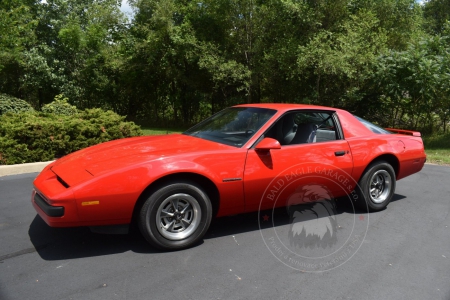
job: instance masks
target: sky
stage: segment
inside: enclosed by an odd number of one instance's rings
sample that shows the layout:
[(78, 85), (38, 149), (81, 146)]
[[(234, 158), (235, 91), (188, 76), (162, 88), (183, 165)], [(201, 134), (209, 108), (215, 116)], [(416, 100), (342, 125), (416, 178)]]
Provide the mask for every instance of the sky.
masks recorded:
[(122, 12), (126, 13), (127, 14), (133, 13), (132, 12), (132, 10), (127, 1), (128, 0), (122, 0), (121, 8)]

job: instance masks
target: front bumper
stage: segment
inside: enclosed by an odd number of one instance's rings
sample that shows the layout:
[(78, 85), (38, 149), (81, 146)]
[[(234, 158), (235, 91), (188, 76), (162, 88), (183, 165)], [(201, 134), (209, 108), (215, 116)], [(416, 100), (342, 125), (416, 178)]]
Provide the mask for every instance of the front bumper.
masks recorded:
[[(89, 196), (83, 195), (77, 199), (75, 196), (76, 189), (65, 182), (52, 170), (52, 163), (38, 175), (33, 184), (34, 188), (31, 195), (31, 202), (34, 208), (41, 218), (51, 227), (68, 227), (91, 226), (98, 226), (130, 223), (131, 219), (131, 213), (135, 202), (129, 202), (122, 200), (121, 195), (102, 196), (102, 192), (92, 192), (92, 189), (86, 188), (95, 196)], [(128, 204), (128, 209), (130, 213), (124, 215), (123, 203)], [(116, 204), (120, 202), (121, 205)]]
[(34, 189), (31, 196), (31, 202), (34, 208), (41, 218), (51, 227), (71, 227), (80, 226), (76, 205), (74, 200), (66, 200), (52, 201), (45, 197), (45, 195), (39, 192)]
[(64, 207), (60, 206), (52, 206), (47, 203), (38, 193), (34, 193), (33, 202), (48, 216), (51, 217), (63, 217), (64, 215)]
[(107, 225), (128, 224), (131, 222), (130, 218), (126, 219), (95, 219), (95, 213), (93, 218), (84, 220), (80, 219), (77, 206), (76, 201), (72, 199), (68, 200), (50, 200), (43, 194), (34, 189), (31, 196), (31, 201), (34, 208), (41, 218), (51, 227), (69, 227), (92, 226), (102, 226)]

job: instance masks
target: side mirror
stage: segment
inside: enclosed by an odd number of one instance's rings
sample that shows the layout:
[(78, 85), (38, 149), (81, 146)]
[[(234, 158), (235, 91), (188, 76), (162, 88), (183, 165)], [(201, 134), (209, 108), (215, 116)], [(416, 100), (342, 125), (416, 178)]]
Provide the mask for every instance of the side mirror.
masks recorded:
[(272, 138), (265, 138), (262, 140), (256, 145), (255, 150), (258, 151), (269, 151), (273, 149), (281, 149), (281, 147), (280, 143), (276, 140)]

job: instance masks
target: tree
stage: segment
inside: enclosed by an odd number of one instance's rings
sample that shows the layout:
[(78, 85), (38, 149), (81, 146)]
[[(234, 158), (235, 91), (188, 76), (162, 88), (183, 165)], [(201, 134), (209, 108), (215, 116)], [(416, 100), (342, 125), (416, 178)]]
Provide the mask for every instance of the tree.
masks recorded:
[(23, 59), (23, 52), (34, 44), (36, 38), (34, 33), (37, 23), (32, 14), (32, 6), (37, 4), (30, 0), (2, 0), (0, 3), (0, 91), (11, 95), (20, 96), (20, 83), (18, 79), (22, 75)]
[(393, 127), (402, 126), (414, 129), (420, 129), (432, 133), (439, 117), (441, 119), (444, 131), (449, 118), (450, 98), (449, 90), (450, 74), (450, 45), (448, 37), (432, 36), (434, 37), (423, 38), (419, 41), (411, 44), (406, 51), (391, 51), (379, 58), (377, 64), (373, 79), (377, 84), (376, 88), (381, 94), (382, 101), (377, 103), (366, 103), (371, 115), (376, 118), (382, 123)]
[(435, 34), (439, 34), (443, 32), (447, 21), (450, 21), (450, 0), (429, 0), (425, 2), (424, 9), (424, 14), (426, 26), (430, 33)]

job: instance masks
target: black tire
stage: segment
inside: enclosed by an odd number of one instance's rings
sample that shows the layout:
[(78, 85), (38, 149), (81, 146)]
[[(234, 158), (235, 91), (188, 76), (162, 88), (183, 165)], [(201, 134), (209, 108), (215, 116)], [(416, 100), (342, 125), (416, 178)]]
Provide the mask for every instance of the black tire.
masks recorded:
[(141, 233), (150, 244), (158, 249), (167, 250), (180, 250), (191, 246), (199, 242), (208, 229), (212, 218), (212, 206), (208, 195), (196, 184), (192, 182), (186, 181), (170, 183), (160, 188), (148, 197), (141, 209), (139, 214), (138, 223)]
[(385, 209), (392, 199), (395, 192), (396, 184), (396, 179), (393, 167), (385, 161), (376, 161), (370, 164), (359, 181), (356, 190), (358, 197), (356, 201), (357, 206), (366, 211), (371, 211), (373, 212)]

